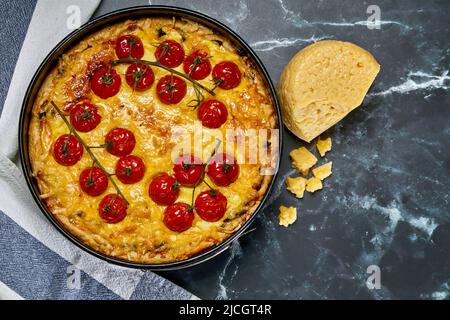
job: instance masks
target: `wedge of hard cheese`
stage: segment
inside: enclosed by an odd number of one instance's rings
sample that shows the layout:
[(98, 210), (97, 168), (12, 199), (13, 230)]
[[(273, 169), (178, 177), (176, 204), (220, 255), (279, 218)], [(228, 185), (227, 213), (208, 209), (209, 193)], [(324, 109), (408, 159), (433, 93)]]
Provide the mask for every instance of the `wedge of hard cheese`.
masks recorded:
[(325, 40), (310, 45), (298, 52), (286, 66), (281, 76), (278, 86), (278, 92), (281, 102), (284, 124), (297, 136), (307, 142), (311, 142), (313, 139), (345, 117), (348, 113), (361, 104), (369, 88), (380, 70), (380, 66), (369, 52), (352, 43), (332, 40)]

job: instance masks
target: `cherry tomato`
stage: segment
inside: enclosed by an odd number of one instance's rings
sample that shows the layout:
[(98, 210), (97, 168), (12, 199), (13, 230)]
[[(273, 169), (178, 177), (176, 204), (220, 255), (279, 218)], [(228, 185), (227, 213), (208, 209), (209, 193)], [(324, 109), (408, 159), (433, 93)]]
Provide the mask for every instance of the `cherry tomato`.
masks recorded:
[(71, 166), (77, 163), (82, 157), (84, 150), (82, 145), (76, 137), (72, 135), (68, 134), (64, 134), (57, 139), (54, 144), (53, 149), (53, 155), (56, 162), (62, 165), (67, 166)]
[(82, 190), (86, 193), (91, 196), (97, 196), (103, 193), (107, 189), (108, 185), (108, 177), (100, 168), (96, 167), (91, 167), (83, 170), (80, 175), (79, 180), (80, 186)]
[(128, 156), (121, 157), (118, 161), (116, 165), (115, 173), (117, 177), (122, 183), (127, 184), (131, 184), (135, 183), (139, 181), (143, 178), (145, 171), (145, 165), (141, 158), (133, 155), (126, 155)]
[(99, 97), (103, 99), (106, 99), (115, 95), (119, 92), (121, 83), (121, 79), (119, 75), (114, 69), (106, 67), (107, 66), (102, 66), (95, 71), (91, 80), (91, 88), (94, 93)]
[(214, 81), (220, 84), (218, 86), (222, 89), (228, 90), (234, 88), (238, 86), (241, 80), (241, 72), (236, 64), (232, 62), (228, 61), (223, 61), (214, 66), (212, 74)]
[(115, 51), (118, 58), (130, 58), (141, 59), (144, 54), (144, 47), (141, 39), (133, 35), (124, 35), (117, 38), (116, 43)]
[(100, 217), (108, 223), (115, 223), (119, 222), (123, 220), (127, 214), (128, 205), (124, 199), (120, 196), (116, 194), (109, 194), (103, 198), (99, 204), (98, 208)]
[(162, 65), (170, 68), (174, 68), (179, 66), (183, 62), (185, 53), (183, 47), (177, 42), (173, 40), (166, 40), (159, 45), (155, 52), (155, 57), (158, 62)]
[(171, 230), (175, 232), (183, 232), (191, 227), (195, 216), (193, 210), (189, 204), (181, 202), (177, 202), (167, 207), (164, 212), (164, 216), (163, 221), (166, 227)]
[(217, 155), (212, 159), (207, 168), (207, 173), (209, 177), (216, 185), (221, 186), (227, 186), (236, 181), (239, 175), (239, 165), (235, 162), (234, 158), (226, 154), (220, 154), (222, 155)]
[(185, 58), (183, 68), (185, 73), (195, 80), (201, 80), (205, 78), (210, 74), (211, 70), (211, 64), (208, 58), (208, 54), (200, 51), (196, 51), (191, 54)]
[(179, 185), (175, 179), (175, 178), (166, 173), (162, 173), (155, 176), (152, 180), (149, 187), (149, 195), (152, 200), (156, 203), (160, 205), (170, 205), (174, 203), (178, 197), (180, 192)]
[(70, 109), (70, 115), (71, 113), (70, 120), (72, 125), (77, 131), (84, 132), (88, 132), (96, 128), (101, 121), (101, 117), (98, 113), (98, 109), (95, 105), (85, 102), (76, 105)]
[(204, 167), (200, 159), (192, 155), (184, 155), (177, 159), (173, 168), (176, 180), (183, 186), (192, 187), (199, 183), (203, 173)]
[(203, 220), (211, 222), (217, 221), (223, 217), (226, 211), (227, 205), (227, 199), (223, 194), (216, 190), (208, 190), (200, 193), (197, 197), (195, 201), (195, 208), (198, 214)]
[(109, 131), (105, 138), (105, 146), (107, 151), (113, 155), (121, 157), (130, 154), (133, 150), (135, 146), (136, 142), (134, 135), (132, 132), (126, 129), (117, 127)]
[(198, 117), (202, 124), (204, 126), (208, 128), (218, 128), (225, 123), (227, 119), (228, 113), (227, 109), (223, 103), (217, 100), (210, 99), (212, 100), (207, 100), (202, 103), (199, 108), (198, 113)]
[(187, 86), (184, 80), (176, 76), (168, 75), (161, 78), (158, 83), (156, 87), (158, 96), (161, 101), (166, 104), (176, 104), (180, 102), (186, 94), (187, 90)]
[(144, 91), (151, 87), (155, 79), (154, 74), (151, 68), (147, 65), (139, 63), (135, 63), (130, 65), (127, 69), (126, 74), (126, 81), (131, 88), (138, 91)]

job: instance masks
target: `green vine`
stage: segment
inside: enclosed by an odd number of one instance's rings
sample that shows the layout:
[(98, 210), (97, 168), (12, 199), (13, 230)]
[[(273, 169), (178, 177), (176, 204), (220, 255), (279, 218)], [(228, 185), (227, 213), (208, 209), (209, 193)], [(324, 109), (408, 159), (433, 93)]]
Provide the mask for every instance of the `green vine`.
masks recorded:
[(114, 174), (109, 173), (94, 154), (91, 149), (97, 147), (92, 147), (86, 144), (86, 143), (81, 137), (78, 133), (73, 127), (67, 119), (70, 115), (63, 112), (56, 104), (53, 100), (50, 102), (55, 109), (63, 120), (69, 129), (71, 134), (73, 134), (83, 146), (93, 161), (93, 163), (97, 165), (105, 174), (116, 190), (117, 194), (118, 194), (125, 200), (128, 205), (129, 202), (124, 195), (112, 177)]
[(163, 69), (171, 73), (181, 77), (188, 81), (192, 83), (196, 97), (195, 99), (191, 100), (188, 104), (189, 107), (195, 108), (201, 104), (204, 100), (204, 96), (201, 90), (206, 92), (215, 97), (215, 93), (214, 90), (218, 87), (216, 82), (213, 88), (208, 88), (203, 85), (197, 81), (193, 79), (188, 75), (171, 68), (164, 66), (157, 61), (153, 61), (131, 58), (129, 58), (123, 58), (112, 61), (111, 65), (112, 67), (120, 64), (139, 63), (152, 66)]
[(194, 194), (197, 187), (202, 182), (206, 184), (211, 191), (211, 194), (214, 195), (216, 194), (216, 190), (208, 183), (206, 182), (204, 178), (205, 178), (206, 168), (212, 159), (217, 153), (222, 141), (220, 139), (216, 138), (216, 144), (214, 150), (211, 154), (206, 162), (202, 164), (200, 164), (202, 167), (202, 171), (201, 175), (198, 180), (193, 187), (192, 193), (191, 204), (190, 208), (193, 209), (194, 207)]

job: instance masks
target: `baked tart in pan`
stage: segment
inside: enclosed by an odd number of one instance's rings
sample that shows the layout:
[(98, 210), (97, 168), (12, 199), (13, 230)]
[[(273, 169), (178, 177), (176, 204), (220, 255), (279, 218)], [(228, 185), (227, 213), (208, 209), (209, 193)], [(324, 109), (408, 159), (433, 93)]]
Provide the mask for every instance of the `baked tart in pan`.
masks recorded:
[[(28, 150), (33, 176), (37, 182), (41, 200), (64, 229), (94, 251), (114, 259), (143, 264), (162, 264), (185, 260), (223, 242), (238, 230), (253, 214), (268, 190), (273, 174), (263, 174), (264, 169), (273, 165), (273, 159), (254, 158), (256, 153), (273, 156), (273, 133), (278, 126), (277, 112), (270, 91), (252, 60), (241, 52), (233, 42), (204, 25), (188, 19), (147, 17), (115, 23), (87, 36), (62, 55), (57, 66), (46, 76), (34, 100), (28, 131)], [(257, 133), (258, 151), (252, 149), (249, 133)]]

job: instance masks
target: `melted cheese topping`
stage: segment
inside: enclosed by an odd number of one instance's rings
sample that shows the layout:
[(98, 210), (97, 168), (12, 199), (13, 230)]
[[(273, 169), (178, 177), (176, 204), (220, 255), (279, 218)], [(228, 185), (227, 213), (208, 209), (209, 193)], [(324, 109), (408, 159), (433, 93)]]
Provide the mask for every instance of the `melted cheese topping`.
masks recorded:
[[(108, 63), (115, 58), (115, 39), (122, 34), (134, 34), (144, 42), (145, 54), (143, 59), (153, 61), (157, 44), (170, 38), (183, 44), (186, 55), (199, 49), (209, 53), (212, 66), (223, 60), (233, 61), (238, 65), (243, 75), (240, 85), (232, 90), (216, 89), (216, 98), (226, 105), (229, 113), (227, 122), (219, 129), (203, 129), (203, 137), (191, 137), (195, 142), (190, 148), (205, 160), (215, 145), (214, 135), (225, 137), (225, 129), (270, 129), (276, 126), (273, 104), (259, 74), (247, 59), (238, 55), (233, 45), (225, 38), (214, 33), (209, 29), (192, 21), (150, 18), (133, 21), (127, 21), (104, 29), (84, 39), (62, 57), (58, 66), (47, 77), (40, 90), (34, 105), (29, 134), (30, 140), (30, 154), (34, 174), (49, 209), (70, 232), (99, 252), (131, 261), (149, 263), (169, 262), (185, 259), (222, 241), (239, 228), (251, 215), (265, 193), (271, 177), (260, 175), (261, 164), (240, 164), (240, 174), (238, 180), (229, 186), (216, 188), (228, 198), (227, 212), (221, 220), (213, 223), (201, 220), (197, 215), (191, 228), (182, 233), (171, 232), (162, 222), (165, 207), (157, 205), (148, 197), (148, 187), (153, 176), (160, 172), (173, 173), (172, 150), (181, 143), (186, 134), (177, 138), (173, 136), (175, 128), (181, 128), (190, 134), (199, 134), (195, 129), (202, 126), (197, 122), (197, 111), (186, 105), (196, 96), (192, 84), (187, 81), (188, 91), (186, 96), (178, 105), (165, 105), (160, 102), (156, 93), (156, 83), (167, 71), (154, 67), (155, 81), (149, 90), (142, 92), (133, 91), (126, 82), (124, 75), (128, 65), (119, 65), (115, 67), (122, 79), (120, 93), (105, 100), (94, 95), (90, 89), (89, 80), (93, 69), (101, 63)], [(89, 146), (102, 145), (107, 132), (116, 126), (132, 130), (138, 143), (132, 153), (142, 158), (146, 166), (145, 177), (137, 184), (125, 185), (113, 177), (130, 203), (127, 216), (122, 222), (115, 224), (105, 223), (98, 214), (98, 203), (107, 194), (116, 192), (110, 182), (106, 192), (96, 198), (83, 193), (78, 183), (79, 175), (83, 169), (92, 165), (92, 160), (85, 151), (83, 157), (75, 166), (65, 167), (57, 164), (52, 155), (52, 144), (59, 136), (68, 132), (68, 128), (49, 103), (51, 99), (62, 108), (81, 99), (88, 99), (98, 107), (102, 120), (95, 129), (87, 133), (79, 133)], [(118, 158), (101, 149), (93, 149), (94, 153), (109, 172), (113, 172)], [(190, 203), (192, 188), (182, 188), (178, 200)], [(211, 76), (199, 82), (208, 87), (213, 87)], [(203, 183), (195, 191), (196, 195), (207, 188)], [(248, 158), (249, 154), (239, 154), (239, 149), (234, 156)], [(165, 35), (158, 37), (158, 29), (163, 29)], [(183, 73), (182, 64), (177, 70)], [(205, 99), (212, 97), (205, 92)]]

